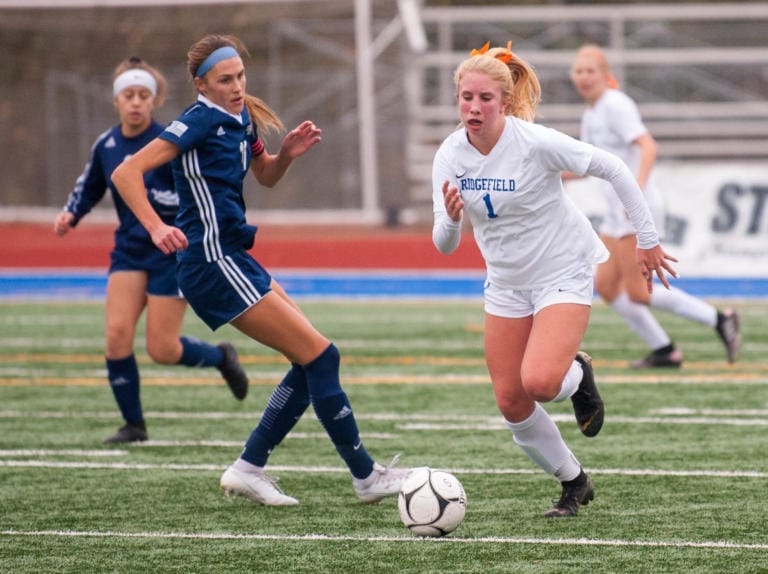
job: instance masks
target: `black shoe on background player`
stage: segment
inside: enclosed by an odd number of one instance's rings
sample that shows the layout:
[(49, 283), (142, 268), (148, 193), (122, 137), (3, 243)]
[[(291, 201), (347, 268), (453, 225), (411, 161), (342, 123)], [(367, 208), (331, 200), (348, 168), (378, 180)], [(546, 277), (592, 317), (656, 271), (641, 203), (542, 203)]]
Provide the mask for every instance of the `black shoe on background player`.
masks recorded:
[(142, 442), (148, 440), (148, 435), (145, 422), (137, 423), (127, 423), (123, 426), (119, 428), (116, 434), (104, 440), (104, 444), (115, 444), (137, 442)]
[(234, 347), (231, 343), (222, 343), (217, 346), (222, 350), (223, 356), (223, 362), (218, 368), (235, 398), (242, 401), (246, 396), (248, 391), (249, 381), (246, 374), (239, 361), (238, 355)]
[(600, 432), (604, 419), (604, 404), (598, 391), (595, 381), (591, 357), (583, 351), (579, 351), (575, 358), (582, 366), (583, 376), (577, 390), (571, 397), (575, 415), (580, 430), (586, 437), (594, 437)]

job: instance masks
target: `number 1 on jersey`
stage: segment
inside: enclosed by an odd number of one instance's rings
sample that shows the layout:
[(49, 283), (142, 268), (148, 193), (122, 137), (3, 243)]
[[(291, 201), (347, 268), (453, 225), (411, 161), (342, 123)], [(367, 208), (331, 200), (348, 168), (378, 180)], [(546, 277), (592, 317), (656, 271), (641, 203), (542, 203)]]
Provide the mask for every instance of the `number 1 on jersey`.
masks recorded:
[(482, 198), (486, 206), (487, 210), (487, 215), (489, 219), (497, 218), (499, 216), (495, 212), (491, 201), (491, 197), (489, 193), (486, 193)]

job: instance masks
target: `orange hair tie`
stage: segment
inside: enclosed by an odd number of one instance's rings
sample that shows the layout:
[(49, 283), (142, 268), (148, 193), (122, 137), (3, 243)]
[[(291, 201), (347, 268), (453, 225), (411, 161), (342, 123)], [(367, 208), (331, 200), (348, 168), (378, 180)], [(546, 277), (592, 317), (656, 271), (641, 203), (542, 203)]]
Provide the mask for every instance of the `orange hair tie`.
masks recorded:
[(483, 55), (489, 50), (490, 46), (490, 41), (487, 41), (482, 48), (478, 49), (473, 49), (470, 54), (470, 57), (478, 56), (479, 55)]
[[(512, 42), (508, 40), (507, 45), (507, 49), (505, 53), (496, 55), (495, 58), (507, 64), (514, 57), (511, 51)], [(486, 54), (490, 48), (490, 41), (488, 41), (479, 49), (473, 49), (470, 54), (470, 58), (471, 57), (482, 55), (486, 55)]]
[(509, 41), (507, 43), (507, 49), (505, 53), (497, 55), (496, 58), (500, 60), (506, 64), (510, 62), (509, 61), (513, 59), (513, 55), (511, 51), (511, 47), (512, 43), (513, 42)]

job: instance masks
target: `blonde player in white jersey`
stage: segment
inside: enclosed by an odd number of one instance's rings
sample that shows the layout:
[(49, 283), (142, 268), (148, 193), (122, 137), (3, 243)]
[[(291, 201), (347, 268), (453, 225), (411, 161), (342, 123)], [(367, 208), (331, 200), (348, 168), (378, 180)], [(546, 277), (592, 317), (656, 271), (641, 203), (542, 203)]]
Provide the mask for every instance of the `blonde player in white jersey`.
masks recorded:
[(446, 138), (436, 155), (433, 163), (434, 244), (441, 253), (450, 254), (460, 244), (462, 219), (468, 216), (487, 268), (485, 295), (485, 356), (497, 404), (520, 448), (545, 471), (562, 482), (561, 498), (544, 514), (549, 517), (573, 516), (594, 498), (594, 487), (541, 403), (571, 399), (579, 428), (587, 436), (595, 436), (603, 424), (604, 406), (594, 381), (590, 357), (579, 350), (589, 320), (593, 291), (593, 264), (606, 260), (609, 254), (588, 221), (563, 191), (561, 171), (592, 175), (611, 182), (632, 221), (638, 237), (637, 259), (650, 290), (654, 271), (668, 288), (665, 272), (676, 275), (669, 261), (676, 261), (661, 248), (650, 211), (631, 172), (622, 161), (611, 154), (533, 122), (541, 91), (537, 77), (528, 64), (510, 51), (510, 46), (490, 49), (488, 43), (459, 65), (454, 75), (462, 127)]
[[(707, 325), (715, 330), (725, 346), (728, 360), (734, 362), (741, 342), (738, 314), (730, 308), (719, 312), (714, 306), (675, 287), (649, 293), (635, 261), (635, 232), (622, 204), (608, 182), (601, 182), (606, 205), (605, 216), (600, 228), (601, 237), (611, 253), (611, 259), (599, 266), (596, 277), (596, 290), (603, 300), (612, 306), (652, 350), (647, 356), (630, 364), (635, 368), (662, 367), (681, 367), (683, 356), (651, 312), (649, 306)], [(619, 89), (602, 51), (594, 45), (586, 45), (579, 50), (571, 68), (571, 82), (587, 104), (582, 116), (580, 139), (612, 153), (624, 161), (635, 176), (652, 211), (657, 228), (662, 232), (665, 219), (664, 201), (654, 179), (653, 169), (657, 154), (657, 144), (643, 122), (637, 106), (631, 98)]]

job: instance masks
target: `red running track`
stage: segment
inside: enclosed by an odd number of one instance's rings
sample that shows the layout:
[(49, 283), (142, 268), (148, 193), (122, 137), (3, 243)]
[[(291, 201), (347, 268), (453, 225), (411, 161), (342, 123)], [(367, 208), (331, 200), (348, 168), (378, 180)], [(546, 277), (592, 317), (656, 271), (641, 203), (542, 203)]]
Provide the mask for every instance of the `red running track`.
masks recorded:
[[(475, 270), (482, 270), (484, 265), (471, 234), (465, 234), (457, 251), (447, 257), (437, 252), (431, 241), (431, 228), (409, 229), (394, 229), (366, 227), (349, 227), (269, 226), (260, 226), (252, 253), (266, 268), (323, 269)], [(12, 269), (107, 268), (113, 240), (114, 225), (92, 224), (85, 221), (62, 238), (52, 232), (52, 224), (8, 223), (0, 224), (0, 268)]]

